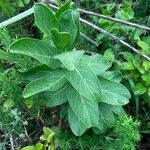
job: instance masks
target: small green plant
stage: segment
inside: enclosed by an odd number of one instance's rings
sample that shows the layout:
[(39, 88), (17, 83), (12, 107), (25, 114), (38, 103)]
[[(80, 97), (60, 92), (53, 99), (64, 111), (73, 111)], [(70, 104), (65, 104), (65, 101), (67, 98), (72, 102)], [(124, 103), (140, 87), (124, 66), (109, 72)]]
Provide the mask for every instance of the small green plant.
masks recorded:
[(36, 25), (44, 34), (44, 39), (41, 40), (29, 38), (23, 38), (13, 43), (10, 47), (10, 52), (29, 56), (37, 60), (42, 64), (24, 73), (31, 82), (25, 87), (23, 94), (23, 98), (28, 98), (37, 94), (43, 94), (45, 105), (51, 107), (60, 105), (64, 106), (67, 112), (69, 124), (71, 129), (75, 135), (80, 136), (88, 129), (91, 128), (97, 133), (103, 133), (107, 127), (113, 126), (115, 119), (115, 114), (121, 114), (123, 111), (121, 106), (127, 104), (130, 97), (130, 94), (126, 88), (120, 83), (120, 78), (116, 77), (116, 73), (109, 71), (105, 71), (112, 66), (102, 55), (96, 54), (91, 56), (85, 55), (83, 50), (76, 50), (75, 46), (76, 46), (80, 32), (79, 27), (80, 26), (79, 19), (79, 15), (78, 11), (73, 3), (69, 1), (54, 13), (49, 7), (41, 3), (34, 4), (34, 13)]
[(110, 146), (114, 149), (127, 150), (136, 150), (136, 146), (137, 144), (140, 140), (140, 136), (139, 132), (140, 122), (139, 123), (136, 119), (136, 121), (133, 121), (133, 118), (131, 116), (123, 115), (118, 118), (114, 128), (115, 138), (115, 142)]
[(54, 133), (50, 128), (44, 127), (43, 130), (44, 134), (40, 137), (41, 142), (38, 143), (34, 146), (27, 146), (21, 149), (22, 150), (55, 150), (54, 139)]

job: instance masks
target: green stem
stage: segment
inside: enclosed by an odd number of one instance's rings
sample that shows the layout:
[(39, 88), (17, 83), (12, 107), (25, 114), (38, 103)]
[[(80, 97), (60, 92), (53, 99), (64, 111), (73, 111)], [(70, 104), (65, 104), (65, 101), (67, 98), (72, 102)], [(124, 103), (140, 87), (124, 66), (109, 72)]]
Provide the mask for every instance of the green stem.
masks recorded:
[(31, 8), (29, 9), (24, 12), (9, 19), (1, 23), (0, 24), (0, 29), (5, 27), (18, 21), (32, 14), (33, 14), (34, 10), (35, 9)]

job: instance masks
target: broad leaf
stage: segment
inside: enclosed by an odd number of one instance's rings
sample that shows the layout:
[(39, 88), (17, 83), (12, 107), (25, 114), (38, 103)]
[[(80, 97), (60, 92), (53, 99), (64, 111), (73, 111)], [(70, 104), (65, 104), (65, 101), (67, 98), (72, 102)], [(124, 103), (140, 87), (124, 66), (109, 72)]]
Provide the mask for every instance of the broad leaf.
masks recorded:
[(70, 107), (71, 107), (74, 112), (85, 126), (88, 128), (92, 127), (90, 126), (95, 126), (97, 125), (99, 121), (99, 117), (98, 104), (97, 102), (91, 101), (85, 98), (77, 92), (74, 88), (70, 86), (69, 90), (68, 88), (67, 98), (69, 102)]
[(126, 87), (119, 83), (114, 82), (103, 78), (98, 79), (100, 80), (102, 91), (102, 97), (101, 102), (102, 102), (114, 105), (124, 105), (128, 103), (130, 96), (130, 94), (127, 88)]
[(71, 35), (69, 33), (65, 32), (60, 32), (56, 29), (55, 29), (51, 30), (51, 32), (53, 41), (58, 49), (60, 50), (58, 51), (64, 52), (65, 51), (69, 51), (70, 50), (69, 46), (70, 48), (71, 40)]
[(87, 128), (86, 127), (77, 116), (71, 108), (72, 107), (68, 106), (68, 118), (70, 127), (72, 131), (76, 136), (80, 136), (85, 132)]
[(58, 21), (55, 16), (51, 9), (49, 9), (49, 7), (44, 4), (40, 4), (38, 3), (34, 5), (34, 12), (35, 20), (36, 24), (42, 32), (50, 36), (51, 36), (51, 30), (54, 28), (58, 28)]
[(84, 51), (80, 51), (74, 50), (76, 51), (66, 52), (65, 52), (61, 54), (55, 56), (54, 58), (55, 58), (61, 61), (65, 67), (69, 70), (74, 70), (77, 66), (81, 57), (84, 53)]
[(113, 113), (109, 107), (106, 107), (108, 106), (102, 103), (100, 103), (99, 106), (99, 110), (100, 124), (103, 123), (103, 125), (108, 127), (112, 127), (115, 122), (114, 114)]
[(67, 96), (68, 88), (68, 84), (65, 84), (64, 86), (59, 89), (59, 90), (52, 93), (53, 92), (44, 92), (43, 95), (44, 99), (46, 99), (46, 106), (48, 106), (52, 107), (60, 105), (65, 103), (66, 101), (67, 103)]
[(71, 40), (72, 48), (71, 46), (70, 50), (74, 48), (76, 46), (72, 43), (74, 43), (78, 35), (78, 29), (74, 21), (72, 14), (72, 10), (70, 9), (68, 10), (67, 10), (60, 16), (59, 21), (59, 28), (61, 32), (68, 32), (71, 36), (72, 37)]
[(99, 75), (99, 76), (103, 78), (105, 78), (112, 81), (120, 83), (118, 82), (121, 82), (122, 78), (122, 77), (121, 73), (120, 73), (116, 71), (106, 71), (102, 73)]
[(35, 94), (45, 91), (55, 91), (59, 89), (65, 82), (66, 80), (65, 81), (65, 76), (62, 70), (57, 70), (52, 72), (51, 72), (46, 76), (44, 77), (33, 81), (28, 84), (23, 93), (23, 97), (26, 98), (27, 98)]
[(101, 98), (101, 88), (100, 83), (98, 79), (91, 69), (86, 66), (87, 65), (78, 64), (78, 66), (72, 71), (67, 71), (66, 69), (66, 77), (67, 79), (78, 92), (86, 98), (93, 101), (99, 101)]
[(94, 54), (96, 55), (92, 55), (90, 56), (84, 55), (84, 58), (83, 56), (80, 62), (81, 63), (88, 65), (91, 70), (93, 70), (93, 72), (97, 75), (105, 71), (112, 66), (111, 65), (111, 64), (107, 62), (105, 58), (101, 55), (99, 54)]
[(67, 2), (60, 8), (56, 11), (55, 15), (58, 20), (59, 18), (63, 12), (71, 8), (71, 2), (69, 1)]
[(11, 45), (9, 49), (10, 49), (10, 52), (20, 54), (26, 55), (32, 57), (37, 60), (44, 64), (51, 66), (49, 67), (54, 67), (60, 64), (58, 63), (60, 62), (58, 62), (54, 59), (51, 57), (57, 54), (58, 53), (56, 49), (56, 48), (50, 46), (47, 42), (36, 39), (26, 38), (22, 39), (21, 39), (15, 42)]
[(50, 72), (51, 71), (53, 71), (46, 65), (40, 65), (36, 66), (25, 72), (20, 72), (23, 77), (27, 80), (32, 81), (37, 79), (40, 78), (47, 76)]
[(96, 125), (96, 129), (94, 128), (93, 127), (94, 132), (98, 133), (102, 133), (106, 131), (105, 130), (109, 127), (112, 127), (113, 126), (115, 122), (115, 118), (114, 114), (121, 115), (125, 112), (124, 111), (122, 107), (120, 106), (111, 105), (103, 103), (99, 103), (99, 122), (97, 126)]

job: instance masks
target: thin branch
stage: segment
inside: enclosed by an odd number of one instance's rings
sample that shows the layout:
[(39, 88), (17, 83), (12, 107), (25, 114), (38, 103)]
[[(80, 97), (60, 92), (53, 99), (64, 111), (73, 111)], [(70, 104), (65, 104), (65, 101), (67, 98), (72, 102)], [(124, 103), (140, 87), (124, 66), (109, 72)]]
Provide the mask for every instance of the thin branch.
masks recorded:
[(80, 35), (85, 39), (91, 43), (95, 46), (98, 47), (98, 44), (93, 40), (89, 37), (81, 32), (80, 31)]
[(93, 12), (82, 9), (78, 9), (81, 13), (85, 13), (89, 15), (95, 16), (105, 19), (115, 22), (130, 26), (141, 29), (150, 31), (150, 27), (145, 26), (130, 22), (122, 20), (108, 16), (107, 16)]
[(31, 8), (27, 10), (26, 11), (15, 16), (1, 23), (0, 24), (0, 29), (14, 23), (30, 15), (34, 12), (33, 8)]
[(16, 150), (14, 148), (14, 144), (12, 134), (11, 132), (10, 137), (10, 144), (11, 150)]
[(127, 43), (114, 35), (99, 27), (81, 18), (80, 17), (80, 21), (85, 24), (91, 27), (104, 34), (112, 38), (116, 41), (121, 43), (127, 47), (129, 48), (136, 53), (140, 55), (149, 61), (150, 61), (150, 57), (149, 57), (138, 50)]

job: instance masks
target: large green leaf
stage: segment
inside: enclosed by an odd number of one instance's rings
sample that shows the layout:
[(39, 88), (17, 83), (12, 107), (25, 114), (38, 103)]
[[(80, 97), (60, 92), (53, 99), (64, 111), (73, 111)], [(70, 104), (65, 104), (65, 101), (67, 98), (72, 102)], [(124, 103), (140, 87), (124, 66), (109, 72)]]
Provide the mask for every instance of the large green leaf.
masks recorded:
[(64, 86), (59, 89), (59, 90), (52, 93), (53, 92), (46, 92), (42, 93), (45, 95), (43, 96), (46, 101), (46, 106), (48, 106), (52, 107), (60, 105), (65, 103), (66, 101), (67, 103), (67, 96), (68, 88), (68, 84), (65, 84)]
[(113, 105), (112, 105), (104, 103), (99, 103), (99, 122), (97, 126), (96, 125), (96, 129), (94, 128), (93, 127), (94, 132), (96, 131), (97, 133), (101, 133), (105, 132), (106, 129), (113, 126), (115, 122), (115, 115), (113, 114), (121, 115), (125, 112), (124, 111), (122, 107), (123, 106)]
[(111, 110), (109, 106), (107, 106), (107, 104), (100, 103), (99, 106), (99, 115), (100, 121), (98, 126), (96, 126), (100, 129), (102, 129), (102, 125), (100, 124), (102, 124), (106, 127), (112, 127), (115, 122), (114, 114), (112, 110)]
[(47, 42), (36, 39), (28, 38), (23, 38), (25, 39), (21, 39), (15, 42), (11, 45), (9, 49), (10, 49), (10, 52), (20, 54), (26, 55), (32, 57), (37, 60), (41, 62), (43, 64), (49, 65), (50, 67), (54, 67), (60, 64), (59, 63), (59, 62), (53, 58), (51, 57), (57, 54), (58, 53), (56, 49), (56, 48), (50, 46)]
[(23, 97), (26, 98), (27, 98), (35, 94), (45, 91), (55, 91), (59, 89), (61, 87), (62, 87), (66, 80), (65, 81), (65, 76), (62, 70), (57, 70), (52, 72), (51, 72), (46, 76), (42, 78), (35, 80), (29, 83), (25, 89), (24, 88)]
[(122, 78), (122, 76), (120, 72), (114, 71), (106, 71), (98, 75), (101, 76), (99, 77), (105, 78), (112, 81), (117, 82), (119, 82), (117, 83), (121, 82)]
[(46, 65), (39, 65), (37, 66), (36, 66), (32, 68), (25, 72), (20, 72), (20, 73), (24, 78), (26, 80), (32, 81), (37, 79), (40, 78), (47, 76), (50, 72), (52, 70)]
[(66, 2), (61, 8), (60, 8), (56, 11), (55, 15), (58, 20), (59, 18), (63, 12), (71, 8), (71, 1)]
[(71, 35), (72, 39), (71, 37), (71, 41), (72, 47), (71, 45), (70, 50), (74, 48), (75, 46), (75, 44), (74, 43), (78, 35), (78, 28), (75, 23), (73, 17), (72, 10), (70, 9), (68, 10), (67, 10), (63, 13), (62, 14), (59, 19), (59, 28), (61, 32), (67, 32)]
[(51, 36), (51, 30), (54, 28), (58, 28), (58, 21), (55, 16), (51, 9), (49, 9), (49, 7), (44, 4), (40, 4), (38, 3), (34, 5), (34, 12), (35, 20), (36, 24), (42, 32), (50, 36)]
[(99, 54), (94, 54), (96, 55), (92, 55), (90, 56), (84, 55), (84, 58), (83, 56), (80, 62), (81, 63), (88, 65), (91, 70), (93, 70), (93, 72), (97, 75), (105, 71), (112, 66), (111, 65), (111, 64), (107, 62), (107, 61), (103, 56)]
[(54, 58), (55, 58), (61, 61), (65, 67), (69, 70), (71, 70), (71, 71), (75, 69), (78, 64), (81, 57), (84, 53), (84, 51), (80, 51), (74, 50), (76, 51), (65, 52), (61, 54), (55, 56)]
[(72, 131), (76, 136), (80, 136), (85, 132), (87, 128), (86, 127), (77, 116), (71, 108), (72, 107), (68, 106), (68, 118), (70, 127)]
[(86, 64), (78, 64), (78, 66), (72, 71), (67, 71), (66, 69), (66, 77), (67, 79), (78, 92), (86, 98), (93, 101), (99, 101), (101, 98), (101, 88), (100, 83), (97, 77)]
[(71, 40), (71, 35), (69, 33), (65, 32), (60, 32), (56, 29), (55, 29), (51, 30), (51, 32), (53, 41), (58, 49), (60, 50), (58, 51), (64, 52), (65, 51), (69, 51), (70, 50), (69, 46), (70, 48)]
[(71, 107), (74, 112), (85, 126), (88, 128), (92, 127), (90, 126), (95, 126), (97, 125), (99, 121), (99, 117), (98, 104), (97, 102), (91, 101), (87, 99), (78, 93), (74, 88), (70, 86), (69, 90), (68, 88), (67, 98), (69, 102), (70, 107)]
[(102, 102), (114, 105), (124, 105), (128, 103), (130, 96), (130, 94), (127, 88), (121, 84), (119, 83), (114, 82), (107, 79), (102, 78), (98, 79), (100, 80), (102, 91), (102, 98), (101, 100)]

